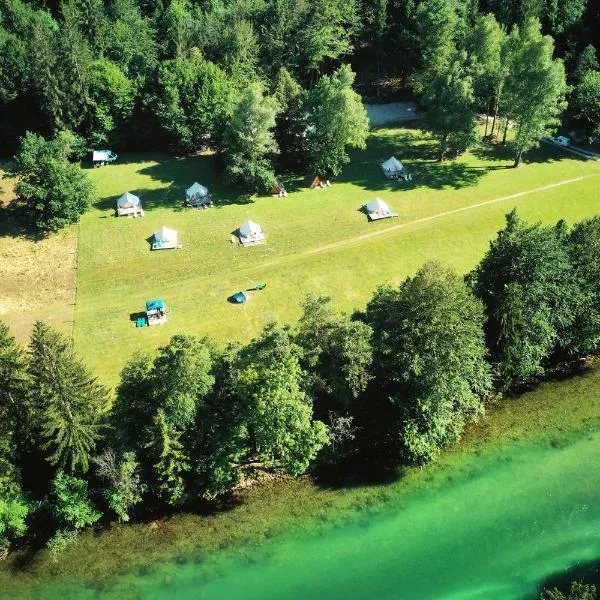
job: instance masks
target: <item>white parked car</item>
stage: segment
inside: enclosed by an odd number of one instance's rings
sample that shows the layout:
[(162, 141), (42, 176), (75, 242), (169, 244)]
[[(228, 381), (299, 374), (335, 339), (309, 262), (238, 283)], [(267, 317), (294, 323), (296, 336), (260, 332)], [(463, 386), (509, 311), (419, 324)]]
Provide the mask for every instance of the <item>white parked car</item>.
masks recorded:
[(552, 137), (551, 140), (556, 144), (562, 146), (569, 146), (571, 142), (569, 138), (565, 136), (555, 136), (557, 137)]

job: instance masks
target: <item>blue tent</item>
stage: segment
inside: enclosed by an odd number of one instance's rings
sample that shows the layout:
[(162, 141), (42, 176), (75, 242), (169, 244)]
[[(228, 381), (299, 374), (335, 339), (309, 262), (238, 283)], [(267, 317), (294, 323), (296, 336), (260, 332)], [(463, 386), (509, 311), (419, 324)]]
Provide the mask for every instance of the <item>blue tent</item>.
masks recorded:
[(165, 308), (165, 306), (164, 301), (160, 299), (155, 299), (157, 300), (150, 300), (146, 302), (146, 310), (147, 312), (155, 310), (160, 310)]
[(236, 293), (230, 298), (236, 303), (244, 303), (248, 300), (248, 296), (245, 292), (241, 291)]

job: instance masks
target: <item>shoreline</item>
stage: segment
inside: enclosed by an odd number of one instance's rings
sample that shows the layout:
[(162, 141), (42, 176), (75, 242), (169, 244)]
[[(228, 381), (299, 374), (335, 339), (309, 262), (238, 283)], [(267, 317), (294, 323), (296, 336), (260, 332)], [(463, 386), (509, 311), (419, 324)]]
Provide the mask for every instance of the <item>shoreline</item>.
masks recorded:
[(148, 522), (109, 526), (85, 531), (64, 553), (55, 565), (43, 549), (31, 556), (24, 550), (15, 552), (0, 564), (0, 589), (17, 597), (35, 597), (36, 590), (74, 580), (81, 581), (92, 588), (104, 588), (117, 576), (152, 572), (162, 564), (195, 560), (209, 563), (225, 554), (244, 555), (269, 541), (313, 529), (317, 525), (325, 530), (343, 523), (358, 513), (375, 511), (393, 502), (402, 504), (406, 501), (458, 477), (474, 461), (500, 453), (519, 444), (549, 445), (559, 448), (588, 433), (600, 430), (600, 362), (588, 363), (586, 370), (565, 380), (542, 383), (534, 390), (514, 398), (507, 398), (490, 407), (485, 418), (469, 427), (459, 443), (443, 452), (438, 461), (422, 469), (406, 468), (391, 482), (338, 487), (321, 485), (306, 475), (298, 479), (284, 478), (237, 492), (230, 506), (209, 514), (185, 513)]

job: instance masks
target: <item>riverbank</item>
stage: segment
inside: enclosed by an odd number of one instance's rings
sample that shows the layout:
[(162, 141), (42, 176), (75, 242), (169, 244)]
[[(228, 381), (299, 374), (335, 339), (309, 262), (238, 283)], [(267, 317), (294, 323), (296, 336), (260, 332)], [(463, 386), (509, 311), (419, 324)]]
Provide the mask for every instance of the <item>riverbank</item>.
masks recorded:
[[(117, 575), (149, 576), (167, 561), (182, 564), (214, 561), (225, 549), (229, 555), (237, 552), (247, 561), (262, 547), (281, 538), (334, 530), (390, 506), (401, 507), (423, 494), (429, 495), (468, 474), (491, 461), (501, 462), (521, 446), (561, 449), (588, 433), (600, 430), (600, 365), (594, 364), (583, 373), (566, 380), (543, 384), (537, 389), (518, 398), (504, 400), (490, 409), (485, 420), (469, 428), (462, 442), (446, 452), (436, 464), (422, 470), (408, 469), (393, 483), (340, 488), (321, 488), (308, 478), (282, 481), (243, 492), (228, 510), (210, 515), (182, 515), (150, 524), (116, 525), (102, 532), (87, 531), (64, 554), (58, 564), (53, 564), (44, 551), (31, 557), (23, 553), (14, 554), (0, 568), (0, 587), (5, 593), (39, 598), (39, 591), (61, 581), (85, 583), (88, 591), (113, 588)], [(131, 597), (139, 597), (139, 589), (135, 588)]]

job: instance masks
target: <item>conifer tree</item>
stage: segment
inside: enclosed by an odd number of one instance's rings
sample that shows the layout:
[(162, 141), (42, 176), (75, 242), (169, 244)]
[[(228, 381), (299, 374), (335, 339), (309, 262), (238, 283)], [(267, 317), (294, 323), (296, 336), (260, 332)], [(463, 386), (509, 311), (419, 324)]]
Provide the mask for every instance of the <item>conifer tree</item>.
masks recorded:
[(189, 468), (189, 463), (183, 446), (179, 440), (180, 436), (173, 426), (169, 425), (163, 409), (158, 409), (152, 424), (147, 433), (148, 441), (146, 445), (152, 458), (154, 475), (156, 483), (155, 488), (160, 498), (171, 506), (180, 506), (185, 498), (184, 474)]
[(47, 459), (51, 464), (70, 472), (84, 472), (88, 469), (90, 458), (101, 435), (101, 418), (106, 406), (107, 392), (90, 373), (75, 353), (72, 344), (56, 331), (39, 321), (34, 326), (29, 348), (29, 369), (39, 408), (40, 427), (43, 447), (50, 451)]

